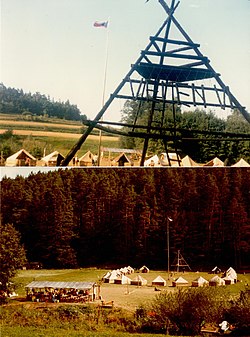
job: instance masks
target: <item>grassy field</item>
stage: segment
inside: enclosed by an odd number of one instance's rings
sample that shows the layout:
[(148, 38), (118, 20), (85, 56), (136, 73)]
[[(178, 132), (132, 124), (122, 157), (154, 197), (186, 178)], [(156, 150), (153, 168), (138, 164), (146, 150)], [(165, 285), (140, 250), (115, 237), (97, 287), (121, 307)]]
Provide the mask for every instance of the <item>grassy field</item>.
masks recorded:
[[(104, 301), (114, 301), (114, 305), (118, 307), (124, 308), (132, 312), (142, 304), (153, 299), (156, 295), (155, 288), (151, 285), (153, 280), (160, 275), (167, 281), (167, 287), (159, 287), (161, 290), (176, 291), (176, 287), (172, 287), (172, 279), (182, 276), (189, 282), (189, 286), (191, 286), (191, 282), (198, 277), (201, 276), (210, 281), (213, 275), (205, 272), (196, 272), (174, 273), (172, 277), (168, 279), (168, 273), (165, 271), (151, 271), (146, 274), (140, 274), (148, 281), (147, 286), (138, 287), (134, 285), (122, 285), (102, 283), (101, 288), (101, 294)], [(23, 270), (19, 272), (14, 281), (17, 285), (16, 291), (21, 297), (25, 297), (25, 285), (34, 280), (47, 281), (76, 281), (99, 282), (107, 271), (106, 269), (91, 268), (91, 269), (86, 268), (84, 269), (50, 270)], [(250, 284), (250, 274), (240, 274), (238, 277), (239, 282), (236, 283), (227, 287), (231, 294), (237, 294), (245, 288), (245, 284)], [(133, 279), (140, 273), (135, 273), (129, 276)]]
[[(65, 156), (75, 144), (80, 137), (84, 126), (81, 122), (72, 121), (68, 121), (52, 118), (36, 118), (36, 120), (26, 120), (22, 115), (8, 115), (0, 114), (0, 134), (10, 130), (12, 131), (14, 135), (18, 136), (20, 147), (19, 145), (18, 150), (22, 147), (29, 151), (33, 148), (38, 147), (42, 149), (46, 148), (46, 154), (50, 153), (56, 150)], [(78, 158), (79, 158), (89, 150), (94, 154), (98, 154), (99, 140), (99, 130), (93, 130), (93, 132), (85, 142), (77, 154)], [(119, 147), (119, 141), (118, 137), (103, 134), (101, 146), (106, 147), (110, 147), (114, 148)]]
[[(153, 299), (157, 293), (151, 283), (153, 279), (159, 275), (163, 277), (167, 282), (167, 287), (159, 287), (161, 290), (174, 291), (178, 289), (171, 286), (173, 278), (168, 278), (168, 273), (165, 271), (152, 271), (142, 276), (148, 280), (148, 285), (140, 287), (128, 285), (108, 284), (101, 283), (101, 293), (103, 300), (107, 301), (114, 300), (114, 309), (99, 309), (101, 302), (96, 300), (93, 304), (51, 303), (36, 303), (24, 301), (25, 293), (25, 285), (34, 280), (61, 281), (91, 281), (100, 283), (102, 278), (108, 269), (88, 268), (83, 269), (51, 270), (44, 269), (38, 270), (20, 270), (14, 281), (17, 286), (16, 291), (19, 295), (19, 298), (10, 300), (8, 304), (2, 307), (1, 313), (2, 317), (1, 337), (15, 337), (19, 336), (32, 337), (60, 337), (64, 334), (71, 337), (155, 337), (155, 334), (136, 333), (137, 325), (135, 318), (135, 310), (142, 305)], [(249, 283), (250, 279), (250, 274), (238, 274), (239, 283), (226, 287), (231, 295), (238, 294), (240, 291), (245, 289), (245, 283)], [(201, 275), (208, 280), (214, 275), (206, 273), (188, 272), (183, 273), (176, 273), (171, 276), (175, 278), (181, 275), (191, 284), (191, 281)], [(138, 272), (130, 275), (131, 280), (138, 275)], [(159, 337), (167, 336), (165, 335), (156, 334)]]
[(101, 331), (93, 332), (75, 330), (69, 329), (67, 330), (63, 328), (63, 329), (48, 328), (44, 329), (38, 329), (30, 327), (21, 327), (13, 329), (12, 327), (3, 327), (1, 331), (1, 337), (22, 337), (20, 336), (27, 337), (61, 337), (64, 335), (68, 337), (166, 337), (166, 335), (144, 334), (132, 334), (123, 332), (119, 332), (110, 330), (102, 332)]

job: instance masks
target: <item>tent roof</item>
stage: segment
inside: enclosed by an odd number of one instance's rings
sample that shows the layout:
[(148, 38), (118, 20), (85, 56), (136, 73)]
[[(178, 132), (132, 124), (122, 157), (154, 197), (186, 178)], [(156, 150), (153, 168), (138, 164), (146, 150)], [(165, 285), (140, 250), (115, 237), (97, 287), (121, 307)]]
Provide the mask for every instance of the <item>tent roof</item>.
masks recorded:
[(188, 156), (185, 156), (182, 160), (182, 166), (188, 167), (192, 167), (199, 166), (199, 164), (198, 164), (191, 158), (187, 155)]
[(113, 159), (114, 162), (118, 162), (121, 158), (124, 158), (124, 162), (126, 162), (130, 163), (131, 162), (125, 153), (124, 152), (120, 154), (120, 155)]
[(140, 271), (145, 269), (149, 270), (149, 268), (145, 265), (144, 265), (139, 269)]
[(222, 270), (217, 266), (216, 266), (211, 270), (214, 272), (217, 270)]
[(46, 162), (53, 159), (55, 160), (59, 157), (57, 156), (61, 156), (63, 158), (65, 157), (57, 151), (55, 151), (51, 153), (41, 159), (42, 161), (46, 161)]
[(223, 281), (223, 279), (217, 275), (210, 279), (211, 282), (219, 282)]
[(71, 289), (88, 290), (92, 288), (95, 284), (95, 282), (60, 282), (42, 281), (32, 281), (32, 282), (28, 284), (25, 288), (44, 288), (63, 289)]
[(93, 159), (94, 155), (91, 151), (87, 151), (80, 159), (79, 157), (79, 161), (93, 162), (92, 161), (92, 157)]
[(166, 280), (165, 280), (160, 276), (156, 277), (152, 282), (166, 282)]
[(189, 282), (182, 277), (179, 277), (173, 282), (178, 283), (187, 283)]
[(140, 275), (137, 275), (134, 279), (134, 281), (141, 282), (139, 281), (144, 282), (146, 281), (147, 283), (147, 280)]
[(237, 279), (237, 274), (235, 270), (231, 267), (226, 271), (226, 276), (228, 276), (234, 279)]
[(233, 165), (231, 166), (234, 167), (249, 167), (250, 165), (250, 164), (248, 164), (245, 160), (241, 158), (240, 160)]
[(208, 281), (204, 278), (201, 276), (200, 276), (193, 281), (193, 282), (204, 283), (208, 283)]
[(33, 160), (36, 161), (36, 158), (32, 156), (29, 152), (24, 149), (22, 149), (20, 150), (14, 154), (10, 156), (5, 160), (8, 161), (19, 159), (19, 158), (23, 153), (28, 157)]
[(159, 163), (159, 157), (156, 155), (155, 155), (151, 157), (144, 162), (144, 166), (152, 166), (150, 165), (153, 160), (155, 166), (160, 166)]
[(224, 166), (224, 164), (219, 158), (215, 157), (215, 158), (211, 160), (202, 166)]

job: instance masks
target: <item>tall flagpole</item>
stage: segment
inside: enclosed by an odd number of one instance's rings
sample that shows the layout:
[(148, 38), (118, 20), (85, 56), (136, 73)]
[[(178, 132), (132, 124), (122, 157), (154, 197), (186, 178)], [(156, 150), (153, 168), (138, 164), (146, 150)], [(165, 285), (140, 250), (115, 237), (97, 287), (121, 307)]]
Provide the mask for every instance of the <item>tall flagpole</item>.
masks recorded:
[[(102, 102), (102, 106), (103, 108), (105, 102), (105, 98), (107, 79), (107, 72), (108, 58), (109, 40), (109, 30), (110, 18), (108, 18), (107, 24), (106, 45), (105, 61), (104, 74), (103, 89)], [(102, 132), (103, 131), (99, 130), (99, 138), (98, 153), (97, 166), (100, 166), (101, 158), (101, 150), (102, 136)]]

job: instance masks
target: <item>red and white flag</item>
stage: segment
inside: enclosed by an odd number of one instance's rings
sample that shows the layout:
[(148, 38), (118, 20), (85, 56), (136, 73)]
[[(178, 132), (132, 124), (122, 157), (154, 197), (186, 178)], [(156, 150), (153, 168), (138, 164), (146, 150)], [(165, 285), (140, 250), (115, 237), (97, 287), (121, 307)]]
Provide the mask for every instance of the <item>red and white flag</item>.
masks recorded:
[(95, 21), (94, 23), (94, 27), (100, 27), (107, 28), (108, 26), (108, 21), (101, 22)]

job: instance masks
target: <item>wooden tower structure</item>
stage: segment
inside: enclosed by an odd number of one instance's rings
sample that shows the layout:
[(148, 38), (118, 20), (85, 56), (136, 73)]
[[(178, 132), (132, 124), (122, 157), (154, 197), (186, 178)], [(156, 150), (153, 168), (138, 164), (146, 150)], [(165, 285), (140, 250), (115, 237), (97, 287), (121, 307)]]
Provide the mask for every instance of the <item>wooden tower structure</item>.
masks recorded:
[[(180, 165), (180, 159), (178, 155), (178, 142), (188, 135), (188, 130), (184, 133), (176, 127), (176, 109), (180, 106), (238, 110), (250, 124), (250, 115), (231, 92), (222, 80), (220, 75), (213, 69), (207, 56), (203, 55), (199, 49), (200, 45), (192, 40), (177, 20), (174, 15), (180, 1), (172, 0), (170, 4), (163, 0), (158, 1), (168, 16), (155, 35), (150, 37), (148, 44), (134, 64), (96, 116), (94, 120), (86, 121), (87, 129), (62, 162), (61, 166), (66, 166), (74, 156), (94, 128), (125, 136), (138, 137), (144, 140), (141, 162), (141, 166), (143, 166), (150, 140), (159, 140), (163, 143), (170, 167), (169, 148), (177, 154), (177, 160)], [(103, 120), (103, 116), (115, 99), (138, 101), (138, 112), (131, 124), (107, 122)], [(142, 125), (140, 120), (141, 106), (146, 102), (148, 107), (144, 113), (148, 115), (143, 120), (147, 122)], [(171, 105), (172, 119), (170, 124), (166, 123), (166, 107)], [(224, 139), (233, 135), (223, 134)], [(196, 130), (191, 130), (199, 134), (203, 132)], [(213, 132), (219, 138), (221, 134)], [(249, 139), (245, 134), (240, 136)], [(121, 129), (113, 128), (120, 125)]]
[(175, 267), (177, 272), (179, 272), (181, 267), (182, 269), (183, 267), (183, 271), (186, 266), (190, 271), (191, 269), (190, 267), (182, 255), (181, 254), (179, 249), (177, 252), (177, 255), (171, 266)]

